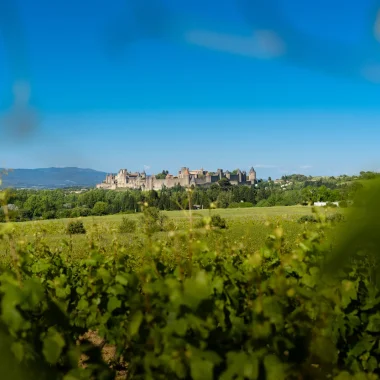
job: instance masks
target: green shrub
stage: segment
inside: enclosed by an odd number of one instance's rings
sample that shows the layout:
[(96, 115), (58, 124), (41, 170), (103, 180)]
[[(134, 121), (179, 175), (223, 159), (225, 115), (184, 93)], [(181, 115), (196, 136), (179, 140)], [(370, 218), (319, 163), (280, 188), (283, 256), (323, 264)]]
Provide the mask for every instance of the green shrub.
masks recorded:
[(174, 231), (178, 229), (178, 226), (176, 222), (172, 219), (167, 219), (164, 226), (165, 231)]
[(302, 224), (303, 223), (317, 223), (318, 221), (314, 215), (305, 215), (303, 216), (298, 219), (298, 223)]
[(258, 207), (268, 207), (270, 206), (267, 200), (265, 199), (263, 199), (259, 201), (256, 205)]
[(92, 210), (90, 208), (86, 207), (81, 207), (80, 210), (80, 216), (86, 217), (84, 216), (90, 216), (92, 214)]
[(121, 224), (119, 226), (119, 232), (122, 233), (132, 233), (136, 231), (137, 224), (136, 221), (126, 217), (123, 217), (122, 220)]
[(339, 202), (339, 207), (342, 208), (347, 208), (348, 206), (348, 202), (344, 200)]
[(76, 208), (71, 209), (73, 210), (66, 210), (69, 211), (71, 219), (72, 218), (77, 218), (81, 216), (80, 213), (80, 208), (78, 207)]
[(143, 210), (143, 214), (141, 219), (141, 223), (143, 231), (148, 235), (150, 235), (156, 232), (165, 231), (165, 225), (167, 221), (168, 217), (161, 212), (158, 208), (154, 207), (148, 207)]
[(210, 227), (217, 228), (226, 229), (227, 227), (226, 219), (222, 218), (219, 214), (215, 214), (210, 217), (212, 218), (203, 218), (199, 220), (198, 220), (194, 223), (195, 228), (203, 228), (207, 226), (208, 224)]
[(336, 223), (340, 222), (345, 221), (345, 217), (344, 215), (340, 213), (337, 213), (335, 214), (330, 215), (326, 218), (328, 222)]
[(82, 221), (77, 220), (77, 221), (70, 221), (67, 227), (67, 233), (71, 235), (76, 234), (85, 234), (86, 232)]
[(197, 228), (204, 228), (207, 224), (206, 218), (202, 218), (197, 220), (194, 222), (194, 227)]
[(211, 227), (219, 228), (224, 229), (228, 228), (227, 227), (226, 220), (223, 218), (218, 214), (215, 214), (211, 216), (211, 224), (210, 222)]
[(336, 208), (339, 207), (335, 204), (331, 202), (327, 202), (326, 206), (323, 207), (328, 208)]

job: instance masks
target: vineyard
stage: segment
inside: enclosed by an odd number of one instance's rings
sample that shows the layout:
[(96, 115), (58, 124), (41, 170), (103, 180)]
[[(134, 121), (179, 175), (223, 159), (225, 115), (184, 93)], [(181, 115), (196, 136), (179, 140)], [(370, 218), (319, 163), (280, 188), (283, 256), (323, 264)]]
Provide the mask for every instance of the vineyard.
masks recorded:
[(380, 372), (380, 298), (377, 260), (380, 202), (377, 198), (379, 186), (363, 190), (357, 204), (340, 217), (337, 212), (317, 212), (257, 218), (219, 215), (216, 210), (174, 219), (147, 205), (142, 215), (102, 223), (98, 220), (61, 221), (0, 224), (1, 253), (0, 300), (0, 371), (6, 378), (27, 379), (196, 379), (375, 379)]

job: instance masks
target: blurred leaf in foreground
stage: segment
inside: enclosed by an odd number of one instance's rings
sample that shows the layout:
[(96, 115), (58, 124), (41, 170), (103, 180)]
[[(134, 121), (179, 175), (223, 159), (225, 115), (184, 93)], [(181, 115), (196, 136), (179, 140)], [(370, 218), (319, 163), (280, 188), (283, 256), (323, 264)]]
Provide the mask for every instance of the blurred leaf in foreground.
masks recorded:
[(380, 178), (365, 181), (365, 186), (357, 193), (352, 208), (348, 210), (346, 223), (343, 223), (337, 231), (337, 235), (336, 242), (332, 257), (328, 262), (327, 271), (334, 271), (349, 263), (354, 257), (363, 256), (370, 257), (373, 261), (376, 270), (380, 268), (377, 264), (380, 260)]

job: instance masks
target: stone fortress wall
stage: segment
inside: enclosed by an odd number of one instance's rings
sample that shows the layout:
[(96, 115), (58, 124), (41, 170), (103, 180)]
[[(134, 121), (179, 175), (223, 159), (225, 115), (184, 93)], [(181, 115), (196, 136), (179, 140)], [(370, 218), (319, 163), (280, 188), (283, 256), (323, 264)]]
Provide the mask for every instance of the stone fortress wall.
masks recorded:
[(252, 185), (256, 183), (256, 172), (252, 166), (248, 174), (244, 171), (237, 170), (237, 174), (232, 174), (227, 170), (225, 173), (222, 169), (218, 169), (216, 173), (211, 173), (202, 169), (196, 170), (190, 170), (186, 167), (182, 167), (176, 176), (168, 174), (165, 179), (157, 179), (154, 175), (148, 176), (145, 172), (128, 172), (127, 169), (122, 169), (116, 174), (108, 174), (103, 182), (95, 187), (114, 190), (127, 188), (131, 189), (152, 190), (161, 190), (163, 186), (171, 188), (179, 185), (183, 187), (200, 186), (208, 186), (219, 181), (221, 178), (227, 178), (232, 185)]

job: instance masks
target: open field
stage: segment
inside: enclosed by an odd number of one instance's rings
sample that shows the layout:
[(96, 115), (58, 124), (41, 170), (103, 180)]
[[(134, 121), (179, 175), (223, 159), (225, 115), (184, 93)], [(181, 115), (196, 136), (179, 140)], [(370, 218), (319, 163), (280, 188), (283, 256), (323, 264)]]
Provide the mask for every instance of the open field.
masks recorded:
[[(46, 220), (17, 223), (13, 225), (15, 231), (14, 236), (16, 245), (21, 241), (36, 244), (47, 244), (52, 252), (65, 250), (74, 258), (83, 258), (88, 255), (89, 247), (94, 241), (105, 252), (115, 249), (114, 244), (123, 247), (128, 253), (140, 255), (143, 248), (147, 243), (147, 237), (141, 233), (139, 226), (142, 214), (121, 214), (108, 216), (88, 217), (81, 218), (88, 234), (68, 236), (66, 232), (67, 225), (72, 219)], [(304, 206), (294, 206), (280, 207), (203, 210), (191, 211), (193, 223), (209, 215), (218, 214), (226, 219), (228, 228), (217, 233), (212, 233), (206, 238), (211, 249), (216, 249), (221, 240), (232, 247), (243, 247), (247, 253), (252, 253), (261, 248), (265, 243), (267, 237), (276, 225), (282, 225), (286, 238), (286, 245), (289, 250), (298, 240), (306, 226), (297, 222), (302, 215), (312, 215), (312, 208)], [(154, 234), (153, 239), (167, 245), (171, 241), (170, 231), (180, 231), (188, 228), (190, 224), (190, 211), (169, 211), (164, 213), (172, 224), (170, 230)], [(135, 233), (121, 234), (118, 229), (123, 217), (137, 221), (137, 229)], [(2, 260), (6, 260), (10, 253), (10, 246), (7, 240), (0, 242), (0, 253)], [(334, 210), (321, 209), (317, 212), (333, 214)]]
[[(211, 213), (218, 214), (227, 219), (254, 220), (263, 220), (275, 218), (280, 218), (283, 220), (294, 220), (304, 215), (312, 215), (312, 207), (306, 206), (277, 206), (275, 207), (260, 207), (212, 210)], [(102, 216), (92, 216), (80, 218), (87, 227), (97, 224), (107, 225), (111, 227), (118, 223), (125, 217), (136, 220), (142, 215), (139, 213), (133, 214), (121, 214)], [(44, 225), (55, 226), (66, 226), (71, 219), (66, 217), (66, 219), (33, 221), (29, 222), (22, 222), (15, 225), (23, 229), (29, 230), (33, 226), (39, 227)], [(163, 211), (163, 213), (175, 221), (188, 221), (190, 218), (190, 213), (187, 209), (183, 211)], [(190, 212), (194, 220), (210, 215), (210, 210), (195, 210)], [(319, 212), (326, 212), (322, 208)]]

